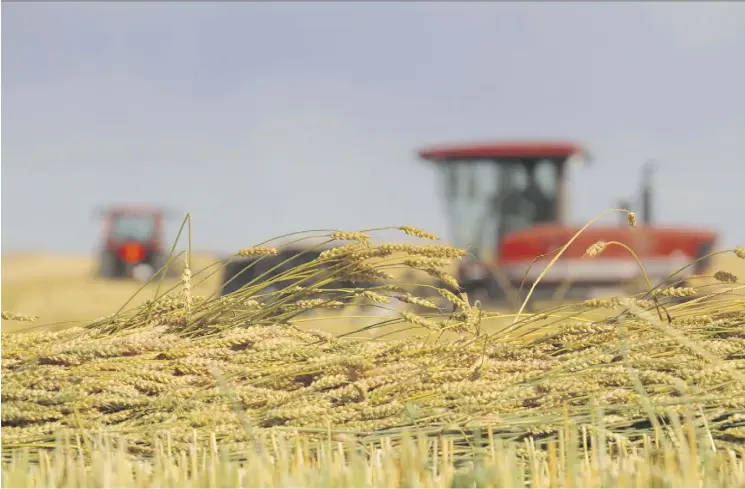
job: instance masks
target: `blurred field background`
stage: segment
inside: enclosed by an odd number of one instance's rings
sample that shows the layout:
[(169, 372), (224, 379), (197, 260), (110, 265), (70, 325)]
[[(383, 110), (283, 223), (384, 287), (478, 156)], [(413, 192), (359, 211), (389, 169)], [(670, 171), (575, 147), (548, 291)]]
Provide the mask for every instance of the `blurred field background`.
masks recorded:
[[(147, 299), (151, 299), (158, 287), (158, 283), (151, 283), (138, 292), (142, 284), (133, 280), (103, 280), (94, 277), (95, 260), (93, 256), (80, 254), (24, 253), (8, 253), (2, 255), (2, 302), (4, 310), (39, 316), (40, 320), (32, 325), (2, 319), (2, 332), (21, 331), (30, 327), (53, 330), (87, 322), (115, 312), (136, 294), (129, 307), (137, 306)], [(739, 277), (745, 277), (745, 262), (730, 253), (715, 256), (710, 270), (725, 270)], [(194, 288), (194, 294), (208, 296), (219, 292), (222, 275), (220, 268), (214, 268), (219, 271)], [(195, 253), (192, 257), (195, 272), (215, 263), (219, 258), (217, 254)], [(346, 325), (339, 319), (320, 325), (326, 329), (337, 332), (347, 332), (360, 324), (351, 320)], [(163, 291), (178, 284), (178, 279), (169, 279), (164, 282)], [(543, 304), (548, 307), (556, 304)], [(313, 324), (318, 327), (318, 320)]]
[[(2, 332), (55, 330), (83, 324), (113, 313), (129, 301), (128, 309), (138, 306), (144, 301), (153, 298), (159, 287), (158, 279), (145, 285), (132, 279), (120, 280), (107, 280), (95, 277), (96, 257), (80, 254), (9, 253), (2, 256), (2, 302), (4, 310), (12, 311), (40, 317), (37, 322), (30, 323), (2, 320)], [(347, 333), (364, 325), (378, 320), (378, 315), (386, 313), (380, 310), (363, 310), (346, 308), (342, 313), (327, 311), (322, 315), (328, 319), (313, 317), (312, 327), (336, 333)], [(218, 260), (226, 257), (207, 253), (192, 253), (192, 267), (194, 274), (211, 267), (196, 277), (193, 293), (198, 296), (209, 296), (219, 294), (223, 276), (222, 265), (214, 266)], [(164, 280), (159, 292), (160, 294), (180, 284), (177, 277)], [(387, 334), (389, 339), (403, 336), (399, 334), (390, 335), (391, 329), (382, 328), (374, 334)], [(180, 259), (175, 261), (173, 267), (180, 273), (183, 267), (183, 254)]]
[[(26, 314), (39, 316), (39, 325), (50, 325), (49, 329), (57, 329), (87, 322), (115, 312), (137, 293), (129, 306), (133, 307), (152, 297), (158, 287), (157, 283), (148, 284), (142, 291), (138, 292), (142, 284), (134, 280), (106, 280), (95, 277), (96, 260), (93, 256), (81, 254), (23, 253), (2, 254), (2, 302), (4, 310), (17, 311), (31, 311)], [(209, 295), (218, 290), (219, 275), (216, 275), (194, 290), (196, 294)], [(192, 257), (195, 267), (202, 268), (214, 262), (218, 257), (205, 254), (196, 254)], [(20, 331), (30, 326), (26, 324), (2, 320), (2, 332)], [(178, 278), (164, 281), (164, 291), (178, 283)]]
[[(120, 280), (107, 280), (95, 277), (94, 272), (96, 264), (96, 257), (80, 254), (9, 253), (2, 256), (2, 302), (4, 310), (40, 317), (35, 323), (2, 320), (2, 332), (41, 331), (52, 331), (87, 323), (101, 317), (114, 313), (128, 301), (127, 309), (138, 306), (144, 301), (152, 298), (159, 288), (158, 279), (145, 285), (132, 279)], [(325, 311), (321, 317), (316, 315), (308, 320), (312, 327), (338, 334), (349, 333), (367, 324), (378, 322), (380, 315), (394, 313), (377, 309), (346, 308), (342, 311)], [(192, 259), (194, 274), (210, 266), (209, 270), (196, 277), (193, 293), (198, 296), (208, 296), (219, 293), (223, 277), (221, 265), (213, 266), (221, 257), (216, 254), (194, 253)], [(383, 327), (368, 335), (384, 335), (389, 339), (402, 338), (407, 333), (396, 333), (394, 329)], [(160, 287), (160, 294), (179, 285), (179, 278), (167, 278)], [(180, 272), (183, 266), (182, 258), (173, 265)]]

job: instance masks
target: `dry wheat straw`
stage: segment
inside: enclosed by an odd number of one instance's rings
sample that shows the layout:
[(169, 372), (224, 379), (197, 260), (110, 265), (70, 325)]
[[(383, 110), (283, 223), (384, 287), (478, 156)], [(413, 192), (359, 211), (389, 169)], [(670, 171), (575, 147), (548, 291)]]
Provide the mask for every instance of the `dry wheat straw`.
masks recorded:
[(6, 311), (2, 311), (2, 319), (23, 322), (33, 322), (39, 319), (39, 317), (30, 315), (19, 314), (12, 312)]
[(246, 248), (239, 250), (238, 255), (245, 257), (255, 257), (269, 255), (277, 255), (278, 251), (277, 248), (261, 246)]
[(440, 237), (434, 234), (430, 233), (418, 228), (411, 226), (402, 226), (398, 228), (405, 234), (412, 236), (430, 240), (440, 240)]
[(738, 279), (735, 275), (731, 273), (726, 271), (721, 270), (714, 273), (714, 277), (717, 281), (728, 283), (736, 283)]
[(599, 255), (604, 251), (608, 244), (604, 241), (598, 241), (589, 247), (586, 251), (586, 255), (590, 257), (595, 257)]
[(634, 227), (635, 229), (637, 226), (637, 216), (635, 212), (628, 211), (627, 216), (627, 220), (630, 226)]
[(367, 233), (361, 232), (335, 232), (330, 235), (332, 239), (340, 241), (356, 241), (365, 244), (368, 242), (371, 236)]
[[(262, 284), (200, 307), (195, 297), (191, 316), (184, 294), (151, 301), (130, 316), (107, 318), (74, 333), (3, 334), (3, 453), (23, 445), (49, 442), (61, 427), (76, 431), (81, 426), (117, 434), (142, 450), (154, 450), (152, 436), (155, 431), (167, 430), (173, 445), (184, 449), (196, 428), (209, 428), (220, 443), (247, 443), (255, 437), (302, 427), (322, 433), (329, 428), (370, 432), (369, 437), (400, 433), (405, 426), (444, 431), (447, 426), (488, 427), (496, 439), (528, 439), (529, 434), (558, 442), (568, 415), (574, 424), (588, 424), (593, 415), (605, 424), (604, 436), (636, 446), (655, 432), (649, 426), (649, 410), (667, 422), (670, 412), (683, 411), (694, 402), (718, 451), (745, 442), (738, 417), (745, 408), (744, 386), (736, 374), (745, 367), (743, 323), (745, 312), (736, 305), (682, 304), (675, 309), (674, 335), (661, 336), (659, 326), (644, 314), (655, 303), (637, 298), (616, 298), (583, 305), (627, 309), (614, 316), (583, 320), (581, 306), (539, 335), (519, 334), (530, 320), (518, 321), (513, 336), (481, 333), (488, 321), (478, 305), (445, 289), (431, 289), (455, 307), (453, 314), (432, 316), (405, 311), (385, 324), (408, 323), (425, 329), (422, 335), (399, 341), (346, 340), (294, 327), (292, 313), (340, 305), (344, 302), (310, 285), (293, 283), (278, 292), (257, 298)], [(389, 257), (379, 262), (359, 253), (366, 245), (355, 243), (325, 251), (320, 258), (286, 273), (288, 277), (302, 277), (324, 263), (333, 262), (333, 277), (381, 277), (385, 267), (443, 264), (436, 260), (457, 259), (464, 251), (443, 245), (368, 245)], [(400, 284), (341, 292), (349, 299), (359, 297), (381, 304), (390, 301), (389, 293), (405, 303), (434, 306)], [(653, 298), (661, 300), (695, 294), (695, 290), (683, 286), (654, 290)], [(432, 332), (461, 332), (456, 341), (424, 342)], [(628, 369), (633, 368), (645, 390), (640, 394)], [(597, 416), (590, 406), (592, 399), (604, 412)], [(241, 415), (251, 423), (251, 435), (245, 430)], [(551, 310), (531, 319), (549, 320)], [(128, 328), (108, 327), (123, 319)], [(218, 368), (222, 381), (213, 375)]]

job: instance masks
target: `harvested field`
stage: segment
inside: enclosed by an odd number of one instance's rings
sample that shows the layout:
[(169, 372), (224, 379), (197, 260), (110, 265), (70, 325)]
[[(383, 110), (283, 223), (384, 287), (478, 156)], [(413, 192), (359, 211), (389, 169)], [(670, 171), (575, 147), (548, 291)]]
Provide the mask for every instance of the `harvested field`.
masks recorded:
[[(573, 484), (594, 485), (630, 476), (643, 453), (652, 466), (672, 472), (664, 477), (650, 473), (624, 482), (629, 485), (670, 485), (665, 481), (707, 481), (716, 485), (737, 485), (745, 481), (741, 457), (745, 440), (745, 309), (739, 284), (726, 278), (700, 301), (671, 302), (692, 292), (684, 287), (655, 290), (644, 296), (592, 301), (545, 310), (539, 315), (487, 313), (464, 297), (437, 290), (453, 306), (443, 311), (395, 285), (335, 291), (380, 308), (394, 299), (429, 309), (429, 313), (400, 312), (373, 325), (329, 332), (324, 310), (344, 318), (343, 305), (301, 284), (325, 265), (338, 277), (386, 279), (392, 270), (415, 268), (442, 278), (442, 270), (464, 253), (444, 245), (372, 244), (367, 233), (344, 233), (328, 238), (346, 242), (312, 262), (287, 272), (297, 285), (266, 294), (267, 281), (258, 281), (223, 299), (197, 294), (200, 273), (189, 274), (167, 295), (102, 320), (52, 332), (3, 333), (2, 372), (2, 431), (5, 468), (19, 471), (55, 455), (44, 452), (66, 437), (77, 455), (59, 451), (60, 462), (79, 455), (84, 463), (115, 464), (136, 479), (135, 462), (178, 465), (191, 474), (144, 479), (160, 485), (214, 485), (220, 482), (198, 478), (222, 467), (241, 485), (319, 484), (324, 485), (449, 485), (479, 473), (494, 484), (556, 485), (556, 477)], [(312, 480), (300, 465), (340, 469), (339, 475)], [(276, 471), (254, 477), (236, 475), (261, 461)], [(683, 453), (702, 471), (673, 473)], [(491, 473), (512, 459), (526, 464), (523, 472)], [(455, 472), (487, 454), (487, 464), (476, 468), (458, 480)], [(722, 256), (745, 262), (745, 249), (723, 252)], [(195, 460), (163, 461), (165, 446), (168, 452)], [(44, 484), (55, 472), (47, 467), (34, 484)], [(243, 254), (274, 253), (270, 248), (251, 248)], [(121, 447), (105, 452), (106, 440), (117, 440)], [(101, 460), (104, 453), (120, 453), (115, 462)], [(411, 461), (393, 472), (394, 459)], [(340, 468), (351, 463), (357, 480)], [(726, 472), (716, 479), (715, 465)], [(397, 340), (386, 334), (398, 330)]]
[[(94, 276), (96, 263), (94, 257), (87, 255), (31, 253), (5, 253), (2, 257), (2, 302), (4, 310), (19, 311), (28, 311), (40, 317), (39, 323), (44, 325), (62, 323), (47, 329), (56, 329), (76, 324), (81, 325), (114, 312), (136, 293), (141, 284), (131, 280), (111, 281), (103, 280)], [(158, 284), (149, 284), (134, 299), (134, 306), (153, 296)], [(217, 276), (198, 287), (194, 292), (207, 295), (217, 290)], [(194, 254), (195, 268), (201, 268), (214, 262), (216, 257), (206, 254)], [(2, 320), (2, 332), (19, 331), (29, 326), (21, 323)], [(166, 284), (171, 287), (179, 282), (169, 279)]]

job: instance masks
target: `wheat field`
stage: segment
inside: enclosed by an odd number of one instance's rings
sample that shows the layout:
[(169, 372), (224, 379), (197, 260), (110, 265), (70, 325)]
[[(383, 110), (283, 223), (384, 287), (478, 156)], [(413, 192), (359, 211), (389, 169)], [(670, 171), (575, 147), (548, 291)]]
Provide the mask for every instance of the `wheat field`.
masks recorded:
[[(132, 280), (113, 281), (94, 278), (95, 258), (89, 255), (14, 252), (3, 254), (1, 259), (2, 275), (2, 309), (39, 316), (44, 329), (54, 330), (84, 323), (112, 313), (131, 299), (133, 306), (152, 296), (158, 288), (158, 284), (149, 284), (139, 292), (140, 284)], [(711, 270), (728, 270), (738, 277), (745, 277), (745, 260), (740, 260), (732, 254), (724, 254), (714, 257)], [(207, 296), (218, 293), (221, 276), (218, 272), (195, 287), (194, 294)], [(196, 270), (214, 263), (218, 255), (206, 253), (195, 253), (192, 259)], [(335, 332), (343, 332), (348, 329), (347, 321), (341, 320), (327, 321), (319, 327)], [(2, 319), (2, 332), (12, 332), (28, 329), (30, 325)], [(177, 278), (165, 281), (166, 288), (178, 285)], [(313, 324), (320, 325), (317, 319)]]
[[(132, 297), (134, 305), (152, 297), (157, 288), (157, 284), (149, 284), (138, 293), (141, 284), (131, 280), (105, 280), (95, 277), (96, 259), (90, 255), (10, 252), (2, 254), (2, 310), (23, 311), (40, 317), (40, 323), (54, 325), (60, 323), (56, 328), (85, 323), (114, 312)], [(218, 290), (219, 275), (215, 275), (194, 290), (196, 294), (210, 295)], [(214, 262), (218, 257), (205, 253), (193, 255), (194, 267), (202, 268)], [(29, 327), (25, 324), (2, 320), (2, 332), (16, 331)], [(164, 283), (168, 288), (178, 283), (178, 279), (170, 279)]]
[[(323, 266), (338, 278), (391, 280), (400, 270), (411, 269), (451, 281), (446, 271), (465, 252), (429, 240), (432, 235), (404, 226), (400, 231), (424, 239), (422, 244), (375, 243), (368, 232), (332, 233), (326, 237), (337, 245), (316, 260), (284, 273), (299, 284), (266, 294), (267, 281), (250, 284), (227, 298), (212, 298), (219, 275), (201, 284), (199, 269), (214, 258), (196, 256), (182, 279), (166, 284), (174, 290), (152, 302), (155, 285), (148, 285), (123, 313), (111, 317), (137, 289), (137, 283), (103, 283), (90, 278), (91, 262), (84, 257), (45, 258), (29, 256), (3, 257), (3, 311), (41, 316), (40, 324), (75, 320), (79, 322), (42, 328), (16, 320), (4, 320), (2, 346), (3, 485), (33, 487), (73, 486), (270, 487), (424, 486), (429, 487), (661, 487), (696, 486), (743, 487), (745, 480), (745, 304), (737, 276), (745, 266), (745, 249), (723, 250), (713, 266), (729, 273), (701, 279), (703, 298), (679, 302), (695, 291), (686, 287), (659, 288), (645, 295), (560, 305), (533, 314), (486, 310), (442, 288), (434, 291), (454, 307), (445, 312), (427, 297), (417, 297), (397, 283), (340, 291), (349, 299), (385, 309), (394, 300), (420, 308), (392, 310), (361, 324), (339, 299), (303, 283)], [(276, 253), (271, 247), (241, 249), (245, 257)]]

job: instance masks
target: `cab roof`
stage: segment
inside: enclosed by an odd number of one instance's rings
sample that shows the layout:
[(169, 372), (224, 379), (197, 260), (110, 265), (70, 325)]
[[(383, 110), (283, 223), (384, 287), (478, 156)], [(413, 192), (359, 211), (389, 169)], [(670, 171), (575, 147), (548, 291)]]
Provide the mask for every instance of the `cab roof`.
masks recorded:
[(575, 155), (588, 156), (584, 147), (573, 142), (565, 141), (533, 140), (524, 140), (520, 141), (501, 141), (477, 143), (433, 146), (418, 151), (420, 158), (427, 160), (469, 159), (484, 158), (568, 158)]
[(162, 207), (153, 205), (141, 204), (116, 204), (103, 208), (104, 212), (111, 214), (162, 214), (166, 211)]

